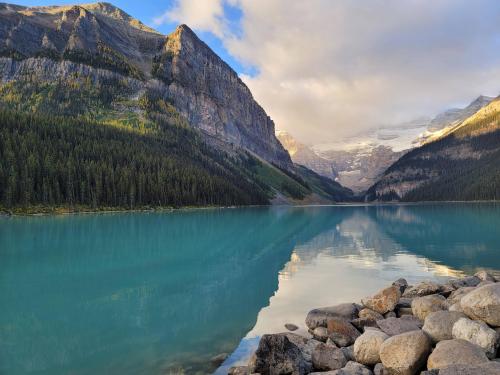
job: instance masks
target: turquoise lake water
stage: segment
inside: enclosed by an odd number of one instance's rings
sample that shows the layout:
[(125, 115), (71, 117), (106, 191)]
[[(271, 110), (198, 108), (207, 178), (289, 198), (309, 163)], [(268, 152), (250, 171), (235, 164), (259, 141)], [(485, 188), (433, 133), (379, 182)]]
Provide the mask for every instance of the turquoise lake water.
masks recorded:
[[(247, 360), (262, 333), (282, 332), (284, 323), (295, 323), (303, 330), (306, 313), (311, 308), (355, 301), (402, 276), (413, 282), (425, 279), (441, 279), (482, 269), (500, 270), (500, 204), (442, 204), (424, 205), (297, 207), (191, 210), (173, 212), (98, 214), (43, 217), (0, 218), (0, 374), (72, 374), (189, 374), (224, 373), (228, 366)], [(221, 353), (232, 354), (218, 371), (210, 363), (210, 358)]]

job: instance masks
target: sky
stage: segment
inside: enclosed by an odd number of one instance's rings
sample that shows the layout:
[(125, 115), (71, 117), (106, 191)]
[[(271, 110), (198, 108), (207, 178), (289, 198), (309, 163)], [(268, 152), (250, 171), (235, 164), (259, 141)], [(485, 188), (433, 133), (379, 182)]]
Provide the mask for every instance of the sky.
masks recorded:
[[(180, 23), (186, 23), (218, 54), (235, 69), (280, 130), (286, 130), (302, 142), (310, 144), (335, 142), (383, 125), (402, 123), (424, 115), (431, 116), (451, 107), (464, 106), (481, 94), (495, 96), (500, 93), (500, 1), (496, 0), (201, 0), (147, 0), (135, 1), (117, 0), (112, 3), (146, 24), (163, 33), (169, 33)], [(13, 1), (25, 5), (71, 4), (75, 1)]]

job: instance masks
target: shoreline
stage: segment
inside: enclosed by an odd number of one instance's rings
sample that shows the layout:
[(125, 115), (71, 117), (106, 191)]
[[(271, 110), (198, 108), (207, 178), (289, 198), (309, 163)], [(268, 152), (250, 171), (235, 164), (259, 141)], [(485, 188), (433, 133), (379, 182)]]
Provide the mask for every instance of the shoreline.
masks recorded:
[(66, 215), (89, 214), (131, 213), (138, 212), (175, 212), (185, 210), (227, 209), (266, 207), (346, 207), (393, 206), (407, 206), (430, 205), (461, 204), (500, 204), (500, 200), (478, 200), (474, 201), (431, 201), (409, 202), (333, 202), (330, 204), (280, 204), (258, 205), (215, 206), (189, 206), (173, 207), (169, 206), (161, 207), (147, 207), (130, 209), (115, 207), (90, 208), (83, 206), (73, 208), (66, 206), (45, 207), (33, 206), (26, 208), (7, 209), (0, 206), (0, 217), (53, 216)]
[(361, 303), (343, 303), (338, 305), (312, 309), (304, 319), (309, 333), (295, 334), (299, 326), (289, 323), (285, 324), (282, 333), (262, 335), (256, 351), (246, 365), (230, 367), (228, 375), (272, 374), (319, 375), (454, 375), (500, 375), (500, 279), (485, 271), (479, 271), (475, 275), (451, 279), (442, 284), (424, 281), (412, 286), (401, 278), (369, 297), (363, 298)]

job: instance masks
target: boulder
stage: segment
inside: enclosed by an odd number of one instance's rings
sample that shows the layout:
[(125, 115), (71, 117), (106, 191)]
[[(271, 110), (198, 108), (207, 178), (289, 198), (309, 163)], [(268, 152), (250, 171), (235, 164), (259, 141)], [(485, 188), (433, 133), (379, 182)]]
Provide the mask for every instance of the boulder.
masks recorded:
[(400, 289), (396, 286), (391, 286), (381, 290), (371, 297), (366, 298), (362, 300), (362, 304), (366, 307), (379, 313), (384, 314), (388, 312), (393, 310), (397, 304), (401, 296)]
[(314, 369), (322, 371), (336, 370), (346, 366), (347, 360), (341, 349), (337, 348), (321, 343), (316, 346), (312, 353), (312, 362)]
[(403, 317), (399, 318), (390, 318), (383, 320), (377, 322), (380, 329), (385, 333), (390, 336), (394, 336), (403, 333), (420, 329), (422, 326), (418, 319), (410, 319)]
[(332, 372), (332, 375), (373, 375), (373, 372), (368, 368), (359, 363), (353, 361), (349, 361), (344, 368)]
[(496, 375), (500, 374), (500, 363), (490, 362), (477, 365), (452, 365), (440, 370), (438, 374), (441, 375)]
[(299, 327), (297, 325), (289, 323), (288, 323), (284, 325), (286, 329), (290, 331), (294, 331), (298, 329)]
[(407, 298), (411, 298), (420, 297), (424, 296), (438, 293), (440, 289), (440, 285), (433, 282), (428, 281), (424, 281), (414, 286), (407, 288), (403, 294), (403, 297)]
[(359, 311), (359, 318), (365, 318), (370, 319), (376, 321), (382, 319), (384, 319), (384, 316), (381, 314), (375, 311), (368, 308), (363, 308), (363, 309)]
[(233, 366), (235, 367), (231, 367), (228, 371), (228, 375), (249, 375), (251, 374), (250, 369), (248, 366)]
[(460, 302), (458, 302), (454, 304), (448, 307), (450, 308), (448, 310), (450, 311), (463, 312), (463, 310), (461, 306)]
[(327, 328), (323, 327), (316, 327), (312, 332), (313, 337), (317, 340), (324, 342), (326, 342), (329, 337), (328, 331)]
[(494, 282), (490, 281), (482, 281), (476, 286), (479, 287), (486, 285), (494, 284)]
[(456, 289), (463, 287), (474, 287), (478, 285), (481, 281), (481, 279), (475, 276), (468, 276), (458, 279), (449, 281), (449, 284), (453, 286)]
[(460, 302), (461, 298), (470, 292), (476, 289), (474, 288), (476, 287), (464, 287), (457, 289), (453, 292), (450, 295), (447, 300), (449, 305), (452, 305), (458, 302)]
[(428, 314), (432, 312), (443, 310), (447, 309), (446, 299), (440, 295), (427, 295), (429, 296), (419, 297), (415, 298), (412, 302), (412, 310), (414, 315), (421, 320), (424, 321)]
[(309, 339), (290, 333), (284, 334), (266, 334), (261, 337), (258, 347), (252, 359), (249, 364), (250, 372), (264, 374), (287, 374), (300, 375), (309, 373), (312, 369), (311, 359), (307, 352), (312, 351), (310, 345), (315, 344), (312, 346), (320, 345), (317, 341)]
[(481, 348), (465, 340), (457, 339), (453, 339), (451, 340), (445, 340), (437, 343), (436, 347), (428, 359), (427, 364), (428, 369), (443, 369), (452, 365), (477, 365), (488, 362), (488, 359)]
[(368, 327), (377, 327), (377, 323), (376, 321), (369, 318), (358, 318), (351, 321), (351, 324), (355, 327), (360, 331), (364, 332)]
[(328, 335), (333, 341), (337, 345), (341, 347), (352, 345), (356, 339), (356, 338), (360, 336), (360, 332), (348, 321), (342, 318), (330, 318), (327, 322)]
[(401, 290), (400, 291), (402, 295), (408, 286), (408, 284), (406, 280), (407, 279), (401, 278), (392, 283), (392, 285), (397, 287)]
[(477, 288), (466, 295), (461, 299), (460, 303), (464, 313), (474, 320), (481, 320), (494, 327), (500, 327), (500, 283), (494, 283), (496, 284), (487, 285)]
[(474, 276), (478, 278), (483, 281), (488, 281), (495, 282), (497, 281), (495, 277), (484, 270), (477, 272)]
[(414, 298), (411, 298), (401, 297), (396, 307), (397, 308), (411, 308), (411, 303), (413, 299)]
[(360, 337), (359, 336), (356, 340), (354, 344), (354, 356), (356, 361), (362, 364), (371, 366), (376, 364), (380, 362), (380, 357), (379, 353), (382, 343), (390, 337), (383, 332), (373, 331), (374, 330), (363, 333)]
[(340, 348), (348, 361), (355, 361), (354, 352), (354, 347), (352, 344), (351, 346), (345, 347)]
[(422, 329), (431, 339), (435, 343), (445, 340), (449, 340), (453, 338), (452, 333), (453, 326), (459, 319), (467, 317), (463, 313), (459, 312), (451, 311), (437, 311), (429, 314), (426, 318)]
[(474, 321), (464, 317), (455, 322), (452, 329), (453, 338), (466, 340), (480, 347), (484, 350), (487, 357), (491, 359), (495, 358), (499, 344), (497, 332), (489, 327), (485, 323), (478, 321)]
[(380, 350), (380, 355), (381, 361), (384, 367), (384, 373), (403, 375), (413, 375), (418, 373), (425, 365), (426, 360), (431, 348), (430, 341), (422, 331), (418, 330), (405, 333), (391, 337), (382, 343)]
[(377, 363), (374, 367), (374, 375), (384, 375), (384, 367), (382, 363)]
[(345, 303), (334, 306), (315, 309), (311, 310), (308, 314), (306, 318), (306, 324), (309, 329), (313, 329), (319, 326), (327, 327), (327, 319), (335, 317), (342, 318), (349, 321), (358, 317), (358, 308), (356, 304), (350, 303)]
[(397, 317), (396, 313), (394, 311), (391, 311), (387, 312), (385, 315), (384, 313), (384, 317), (385, 319), (389, 318), (393, 318)]

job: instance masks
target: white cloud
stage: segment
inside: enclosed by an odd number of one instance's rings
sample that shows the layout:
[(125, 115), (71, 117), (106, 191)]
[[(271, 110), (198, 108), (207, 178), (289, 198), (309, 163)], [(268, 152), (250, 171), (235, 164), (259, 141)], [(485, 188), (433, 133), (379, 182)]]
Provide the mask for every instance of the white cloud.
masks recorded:
[(431, 1), (409, 0), (349, 0), (342, 1), (320, 0), (297, 1), (285, 0), (231, 0), (231, 4), (239, 7), (242, 12), (239, 37), (223, 27), (229, 23), (224, 12), (224, 0), (205, 1), (181, 0), (168, 14), (168, 20), (187, 23), (195, 29), (209, 31), (220, 37), (229, 52), (243, 63), (255, 66), (259, 72), (255, 77), (242, 76), (255, 97), (275, 121), (277, 127), (290, 132), (304, 142), (314, 143), (334, 141), (381, 124), (407, 120), (422, 114), (434, 114), (454, 104), (463, 104), (480, 94), (497, 95), (500, 89), (500, 3), (496, 0), (439, 0)]

